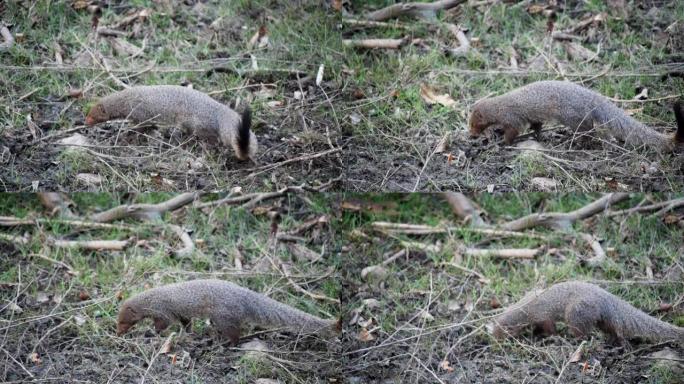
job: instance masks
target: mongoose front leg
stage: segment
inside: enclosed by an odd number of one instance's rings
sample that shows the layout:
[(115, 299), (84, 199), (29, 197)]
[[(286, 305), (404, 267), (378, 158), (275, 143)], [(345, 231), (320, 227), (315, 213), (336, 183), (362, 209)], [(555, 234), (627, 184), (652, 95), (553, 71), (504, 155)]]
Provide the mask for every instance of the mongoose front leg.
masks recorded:
[(154, 325), (155, 329), (157, 333), (161, 333), (164, 330), (170, 325), (170, 321), (168, 319), (160, 317), (155, 317), (154, 319), (153, 317)]
[(515, 127), (508, 125), (503, 127), (504, 131), (504, 142), (508, 145), (512, 144), (515, 139), (519, 134), (519, 129)]
[(543, 336), (547, 337), (555, 334), (556, 332), (556, 328), (555, 324), (553, 320), (549, 319), (535, 324), (535, 328), (541, 332)]
[(239, 342), (240, 336), (240, 323), (239, 319), (234, 318), (229, 315), (219, 313), (211, 317), (211, 320), (217, 329), (221, 338), (230, 340), (230, 346), (235, 346)]

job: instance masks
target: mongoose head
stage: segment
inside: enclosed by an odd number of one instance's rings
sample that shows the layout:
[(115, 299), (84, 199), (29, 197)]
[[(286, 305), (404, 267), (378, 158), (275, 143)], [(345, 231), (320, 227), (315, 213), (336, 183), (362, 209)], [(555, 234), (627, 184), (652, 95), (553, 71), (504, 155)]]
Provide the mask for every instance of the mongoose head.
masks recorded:
[(90, 110), (85, 120), (86, 125), (92, 126), (92, 125), (109, 120), (109, 117), (102, 103), (96, 103)]
[(125, 302), (122, 306), (119, 312), (117, 322), (117, 335), (120, 336), (128, 332), (128, 330), (145, 317), (144, 314), (129, 303)]
[(472, 109), (469, 121), (469, 125), (470, 135), (474, 137), (478, 136), (487, 128), (496, 122), (487, 120), (487, 118), (490, 114), (486, 113), (484, 103), (481, 101), (475, 104)]

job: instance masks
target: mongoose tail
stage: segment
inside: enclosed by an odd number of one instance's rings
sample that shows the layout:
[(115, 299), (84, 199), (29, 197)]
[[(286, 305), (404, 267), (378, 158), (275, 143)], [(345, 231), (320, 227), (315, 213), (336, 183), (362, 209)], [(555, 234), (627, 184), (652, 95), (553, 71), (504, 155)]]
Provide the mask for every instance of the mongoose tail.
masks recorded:
[(582, 338), (587, 337), (595, 327), (607, 334), (610, 342), (621, 343), (630, 339), (640, 339), (658, 342), (674, 341), (684, 345), (684, 329), (654, 318), (634, 307), (630, 304), (595, 285), (582, 282), (564, 282), (552, 286), (544, 290), (530, 292), (518, 302), (505, 310), (502, 314), (496, 317), (490, 326), (493, 335), (498, 338), (517, 335), (526, 328), (533, 327), (540, 329), (546, 334), (556, 333), (555, 322), (563, 321), (574, 336)]
[(256, 138), (251, 130), (251, 110), (248, 106), (242, 113), (241, 118), (240, 125), (238, 129), (237, 148), (236, 152), (241, 160), (254, 159), (257, 151), (256, 142)]
[(338, 332), (338, 320), (322, 319), (235, 284), (219, 280), (193, 280), (185, 282), (167, 285), (145, 291), (125, 301), (120, 309), (117, 321), (117, 334), (122, 335), (129, 331), (135, 324), (146, 318), (152, 318), (156, 332), (161, 332), (174, 322), (178, 321), (189, 329), (192, 318), (209, 318), (218, 331), (220, 336), (235, 344), (239, 341), (241, 328), (244, 325), (284, 328), (294, 333), (316, 334), (324, 337), (331, 337)]
[(556, 122), (579, 132), (587, 132), (595, 128), (604, 128), (613, 136), (632, 146), (644, 145), (657, 150), (671, 151), (684, 142), (684, 124), (680, 107), (675, 107), (675, 115), (678, 125), (677, 132), (673, 135), (663, 134), (640, 122), (631, 117), (605, 97), (598, 93), (574, 83), (565, 81), (538, 81), (526, 85), (501, 95), (481, 100), (473, 105), (469, 120), (470, 135), (476, 137), (488, 128), (503, 130), (505, 143), (511, 144), (519, 134), (529, 127), (538, 132), (544, 123)]
[(676, 121), (677, 125), (677, 130), (675, 134), (675, 141), (680, 145), (684, 144), (684, 114), (683, 109), (684, 107), (680, 101), (678, 101), (673, 104), (673, 108)]

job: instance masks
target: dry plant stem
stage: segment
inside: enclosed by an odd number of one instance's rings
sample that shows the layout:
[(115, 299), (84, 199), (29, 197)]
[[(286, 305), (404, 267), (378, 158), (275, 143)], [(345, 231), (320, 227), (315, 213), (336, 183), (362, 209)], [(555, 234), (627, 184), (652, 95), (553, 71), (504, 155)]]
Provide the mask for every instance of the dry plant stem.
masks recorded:
[(479, 257), (486, 256), (495, 258), (508, 259), (533, 259), (539, 254), (540, 250), (538, 249), (484, 249), (466, 248), (461, 252), (466, 256), (470, 256)]
[(624, 193), (613, 193), (605, 195), (599, 199), (583, 207), (571, 212), (565, 213), (536, 213), (502, 224), (499, 228), (509, 231), (520, 231), (538, 226), (543, 226), (548, 228), (566, 230), (570, 228), (574, 222), (585, 219), (606, 210), (613, 204), (628, 198), (628, 194)]
[(358, 40), (344, 39), (342, 44), (348, 47), (362, 48), (373, 49), (377, 48), (382, 49), (398, 49), (407, 43), (408, 39), (360, 39)]
[(194, 201), (199, 198), (199, 193), (194, 192), (190, 193), (184, 193), (176, 196), (164, 202), (156, 204), (140, 204), (122, 205), (100, 213), (91, 216), (89, 219), (94, 222), (105, 223), (126, 218), (133, 218), (141, 220), (153, 220), (161, 218), (161, 214), (168, 211), (173, 211), (182, 207)]
[(185, 257), (191, 255), (195, 248), (194, 243), (191, 238), (188, 234), (184, 229), (177, 225), (170, 224), (169, 227), (180, 239), (183, 244), (183, 247), (173, 252), (178, 256)]
[(283, 262), (279, 260), (280, 267), (285, 277), (293, 288), (298, 291), (314, 299), (319, 300), (324, 300), (339, 304), (341, 300), (328, 297), (324, 295), (315, 294), (308, 291), (299, 285), (292, 279), (289, 267)]
[(493, 236), (510, 237), (520, 237), (540, 239), (545, 239), (548, 237), (538, 234), (494, 229), (482, 228), (475, 228), (452, 226), (434, 226), (415, 224), (380, 222), (372, 222), (373, 229), (390, 235), (395, 234), (408, 234), (419, 235), (434, 234), (452, 232), (465, 231)]
[(53, 246), (60, 248), (70, 248), (92, 250), (105, 250), (120, 251), (130, 244), (130, 240), (85, 240), (79, 241), (63, 240), (53, 239), (48, 242)]
[(684, 198), (677, 198), (679, 199), (674, 199), (648, 205), (635, 207), (623, 210), (608, 213), (608, 216), (611, 217), (621, 215), (627, 215), (638, 212), (644, 212), (658, 210), (660, 210), (653, 215), (658, 216), (668, 211), (670, 211), (679, 207), (684, 206)]
[(595, 256), (590, 258), (585, 261), (589, 266), (594, 267), (601, 265), (606, 259), (606, 254), (598, 240), (593, 236), (589, 234), (583, 233), (579, 235), (589, 244), (593, 251)]
[(455, 48), (449, 48), (446, 50), (449, 55), (453, 57), (460, 57), (466, 55), (470, 48), (470, 43), (465, 34), (461, 28), (451, 23), (447, 23), (446, 26), (449, 31), (456, 37), (459, 42), (459, 47)]
[(254, 171), (248, 175), (247, 178), (250, 178), (262, 173), (290, 163), (302, 161), (310, 160), (331, 154), (341, 151), (341, 148), (328, 149), (328, 150), (317, 153), (305, 155), (275, 163), (253, 168), (248, 169), (247, 171)]
[(483, 228), (490, 226), (484, 222), (481, 217), (482, 211), (477, 208), (475, 204), (462, 193), (456, 192), (446, 192), (441, 194), (456, 215), (466, 223), (470, 223), (470, 226), (478, 228)]
[(1, 27), (0, 25), (0, 35), (2, 35), (4, 42), (0, 44), (0, 51), (6, 50), (12, 47), (14, 43), (14, 37), (6, 26), (2, 25)]
[(68, 219), (74, 219), (77, 217), (71, 211), (69, 207), (69, 203), (65, 197), (65, 196), (58, 192), (42, 192), (37, 194), (40, 201), (43, 206), (51, 212), (48, 213), (52, 216)]
[(0, 216), (0, 227), (7, 226), (35, 225), (44, 224), (50, 224), (55, 223), (68, 225), (76, 227), (106, 229), (133, 230), (136, 229), (132, 226), (124, 224), (113, 224), (101, 223), (78, 220), (51, 219), (41, 218), (20, 218), (8, 216)]
[(17, 236), (9, 234), (4, 233), (0, 233), (0, 241), (8, 242), (14, 244), (25, 245), (29, 243), (29, 238), (28, 238), (24, 236)]
[(341, 23), (347, 24), (352, 26), (375, 27), (383, 27), (396, 28), (407, 29), (406, 25), (396, 22), (389, 23), (387, 22), (382, 22), (366, 20), (351, 19), (347, 18), (343, 18)]
[(395, 4), (370, 13), (365, 18), (372, 21), (383, 21), (405, 15), (409, 15), (419, 17), (422, 11), (431, 11), (435, 12), (439, 10), (447, 10), (467, 1), (465, 0), (442, 0), (429, 3), (405, 3)]
[(452, 262), (443, 262), (438, 265), (443, 266), (450, 266), (471, 274), (477, 277), (480, 282), (484, 284), (490, 284), (491, 280), (487, 279), (485, 276), (478, 272), (474, 270), (464, 267), (459, 264)]

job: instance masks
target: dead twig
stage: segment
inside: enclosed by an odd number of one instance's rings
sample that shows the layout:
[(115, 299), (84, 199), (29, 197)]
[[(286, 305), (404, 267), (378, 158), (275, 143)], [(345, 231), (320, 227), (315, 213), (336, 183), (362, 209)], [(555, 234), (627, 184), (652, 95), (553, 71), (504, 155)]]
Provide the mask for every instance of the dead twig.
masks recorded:
[(460, 251), (464, 256), (482, 257), (487, 256), (487, 257), (507, 259), (534, 259), (539, 253), (541, 249), (486, 249), (466, 248)]
[(193, 202), (198, 199), (200, 194), (197, 192), (191, 192), (178, 195), (164, 202), (156, 204), (140, 204), (122, 205), (94, 215), (90, 216), (89, 220), (100, 223), (106, 223), (130, 217), (140, 220), (156, 220), (160, 219), (162, 214), (168, 211), (173, 211)]
[(293, 288), (298, 291), (314, 299), (319, 300), (324, 300), (339, 304), (341, 300), (337, 299), (331, 298), (325, 295), (315, 294), (308, 291), (302, 287), (293, 280), (291, 276), (289, 267), (283, 261), (279, 261), (281, 271), (282, 270), (283, 274)]
[(398, 49), (405, 45), (409, 40), (405, 38), (400, 39), (346, 39), (342, 40), (343, 45), (350, 47), (372, 49)]
[(375, 21), (367, 20), (361, 20), (357, 19), (343, 18), (342, 21), (343, 24), (347, 24), (352, 26), (367, 27), (385, 27), (405, 29), (409, 28), (405, 25), (397, 22), (391, 22), (393, 23)]
[(628, 198), (628, 194), (624, 193), (611, 193), (603, 196), (599, 199), (583, 207), (571, 212), (565, 213), (535, 213), (500, 225), (499, 228), (509, 231), (520, 231), (538, 226), (542, 226), (548, 228), (566, 230), (570, 228), (574, 222), (585, 219), (608, 209), (611, 205)]
[(186, 231), (181, 227), (177, 225), (171, 224), (167, 226), (180, 238), (180, 239), (183, 244), (183, 247), (174, 251), (174, 254), (180, 257), (185, 257), (191, 255), (195, 248), (194, 242)]
[(312, 154), (304, 155), (294, 158), (286, 160), (276, 163), (266, 165), (245, 170), (246, 171), (250, 171), (253, 172), (246, 176), (248, 179), (264, 172), (272, 170), (281, 166), (295, 162), (311, 160), (331, 154), (341, 151), (341, 148), (328, 149), (328, 150)]
[(446, 192), (441, 195), (456, 215), (466, 223), (469, 223), (471, 227), (480, 228), (490, 227), (481, 217), (482, 211), (467, 197), (462, 193), (456, 192)]
[(684, 198), (678, 198), (648, 205), (640, 206), (635, 207), (627, 209), (608, 213), (609, 218), (610, 217), (622, 215), (629, 215), (633, 213), (641, 212), (645, 212), (657, 210), (659, 211), (655, 213), (654, 212), (653, 216), (659, 216), (667, 212), (680, 207), (684, 205)]
[(598, 240), (594, 236), (585, 233), (581, 233), (580, 236), (583, 239), (588, 243), (594, 252), (594, 256), (586, 260), (587, 265), (594, 267), (601, 265), (606, 259), (606, 254)]
[(136, 228), (125, 224), (114, 224), (102, 223), (79, 220), (52, 219), (42, 218), (20, 218), (9, 216), (0, 216), (0, 227), (19, 226), (26, 225), (59, 224), (67, 225), (77, 227), (103, 229), (133, 230)]
[(11, 243), (15, 244), (24, 245), (28, 244), (30, 240), (31, 239), (25, 236), (17, 236), (5, 233), (0, 233), (0, 241), (8, 242)]
[(461, 57), (465, 55), (469, 51), (470, 47), (470, 42), (466, 36), (462, 28), (451, 23), (446, 23), (446, 28), (456, 37), (459, 42), (459, 46), (456, 48), (447, 48), (446, 51), (450, 56), (455, 57)]
[(130, 243), (130, 240), (70, 240), (50, 239), (48, 244), (60, 248), (69, 248), (91, 250), (105, 250), (120, 251), (127, 247)]
[(366, 15), (366, 20), (377, 21), (384, 21), (390, 19), (399, 17), (403, 15), (409, 15), (413, 17), (426, 18), (434, 18), (437, 11), (440, 10), (447, 10), (467, 1), (465, 0), (441, 0), (430, 3), (405, 3), (395, 4), (370, 13)]
[(545, 239), (548, 237), (534, 233), (523, 233), (515, 231), (510, 231), (497, 229), (481, 228), (473, 228), (458, 226), (435, 226), (415, 224), (380, 222), (374, 222), (370, 225), (376, 230), (389, 235), (403, 234), (424, 235), (463, 231), (468, 232), (479, 233), (485, 235), (505, 237), (521, 237), (539, 239)]

